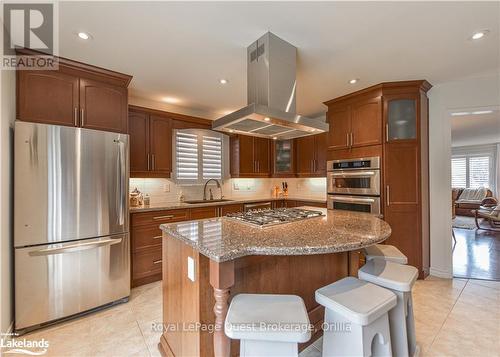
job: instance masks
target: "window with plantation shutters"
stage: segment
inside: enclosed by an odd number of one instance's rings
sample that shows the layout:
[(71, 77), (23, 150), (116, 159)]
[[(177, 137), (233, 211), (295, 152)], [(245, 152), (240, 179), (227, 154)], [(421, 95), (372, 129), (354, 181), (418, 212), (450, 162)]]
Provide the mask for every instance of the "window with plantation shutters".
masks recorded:
[(194, 184), (201, 184), (210, 179), (224, 179), (224, 147), (228, 138), (223, 134), (208, 130), (196, 129), (182, 129), (180, 130), (174, 130), (174, 164), (174, 177), (179, 183)]
[(479, 188), (483, 187), (493, 189), (494, 187), (494, 152), (487, 147), (465, 147), (461, 148), (454, 148), (454, 153), (452, 156), (451, 164), (452, 168), (452, 187), (461, 188)]

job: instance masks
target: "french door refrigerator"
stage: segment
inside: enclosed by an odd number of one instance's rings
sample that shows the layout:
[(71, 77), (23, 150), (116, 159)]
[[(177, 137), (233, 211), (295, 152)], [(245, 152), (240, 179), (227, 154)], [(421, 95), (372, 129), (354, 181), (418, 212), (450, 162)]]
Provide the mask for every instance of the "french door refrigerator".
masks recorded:
[(119, 301), (127, 299), (130, 294), (130, 279), (128, 193), (129, 158), (128, 135), (71, 127), (23, 122), (17, 121), (15, 125), (14, 212), (15, 310), (15, 330), (21, 333), (48, 323)]

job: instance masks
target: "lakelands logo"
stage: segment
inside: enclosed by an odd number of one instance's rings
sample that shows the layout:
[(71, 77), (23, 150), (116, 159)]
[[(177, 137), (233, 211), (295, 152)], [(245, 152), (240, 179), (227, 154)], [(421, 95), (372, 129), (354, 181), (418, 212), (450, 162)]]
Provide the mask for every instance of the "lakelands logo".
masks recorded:
[[(57, 62), (53, 55), (55, 54), (57, 42), (56, 39), (55, 13), (56, 3), (43, 3), (39, 2), (31, 3), (9, 2), (3, 2), (2, 9), (3, 13), (2, 17), (5, 25), (3, 35), (2, 69), (57, 69)], [(27, 54), (16, 54), (17, 49), (27, 49), (34, 50)]]
[(48, 350), (49, 346), (49, 342), (43, 338), (39, 340), (16, 339), (17, 334), (1, 334), (0, 343), (0, 349), (3, 353), (8, 354), (24, 354), (34, 356), (40, 356), (46, 354)]

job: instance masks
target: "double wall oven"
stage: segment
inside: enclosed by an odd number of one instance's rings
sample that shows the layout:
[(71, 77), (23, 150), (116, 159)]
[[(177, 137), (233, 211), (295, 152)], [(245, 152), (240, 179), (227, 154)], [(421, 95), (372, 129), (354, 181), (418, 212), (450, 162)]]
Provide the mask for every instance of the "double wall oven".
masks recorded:
[(380, 215), (381, 211), (380, 202), (380, 187), (381, 183), (380, 170), (380, 157), (363, 158), (339, 160), (328, 161), (327, 166), (328, 209), (338, 209), (370, 213)]

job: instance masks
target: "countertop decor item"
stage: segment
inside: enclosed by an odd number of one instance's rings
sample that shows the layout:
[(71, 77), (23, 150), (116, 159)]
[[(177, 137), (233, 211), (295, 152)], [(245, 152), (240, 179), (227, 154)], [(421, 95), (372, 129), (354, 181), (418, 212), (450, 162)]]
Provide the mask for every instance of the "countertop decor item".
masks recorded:
[(129, 197), (130, 203), (130, 207), (138, 207), (143, 205), (144, 203), (144, 199), (143, 194), (139, 191), (137, 187), (130, 193)]

